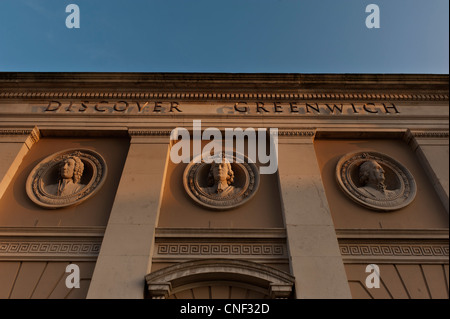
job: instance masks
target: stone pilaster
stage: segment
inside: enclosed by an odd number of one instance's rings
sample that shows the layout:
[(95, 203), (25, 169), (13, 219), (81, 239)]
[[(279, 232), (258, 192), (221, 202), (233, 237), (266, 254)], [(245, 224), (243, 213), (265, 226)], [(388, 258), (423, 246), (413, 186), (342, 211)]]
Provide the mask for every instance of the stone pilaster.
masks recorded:
[(448, 214), (449, 212), (449, 131), (439, 131), (427, 130), (421, 131), (415, 130), (413, 131), (408, 131), (405, 137), (420, 161), (430, 179)]
[(155, 230), (158, 220), (169, 152), (169, 134), (158, 132), (142, 130), (130, 130), (131, 140), (130, 147), (108, 223), (107, 228), (89, 290), (87, 298), (139, 299), (144, 297), (145, 276), (150, 272), (153, 251)]
[(39, 130), (37, 128), (31, 129), (27, 129), (1, 128), (0, 131), (0, 199), (2, 197), (11, 180), (15, 174), (24, 157), (35, 143), (39, 140), (40, 136)]
[(351, 298), (351, 295), (334, 227), (313, 145), (314, 130), (279, 131), (279, 160), (278, 167), (279, 171), (280, 187), (285, 224), (286, 228), (291, 270), (295, 278), (296, 297), (300, 299), (313, 298)]

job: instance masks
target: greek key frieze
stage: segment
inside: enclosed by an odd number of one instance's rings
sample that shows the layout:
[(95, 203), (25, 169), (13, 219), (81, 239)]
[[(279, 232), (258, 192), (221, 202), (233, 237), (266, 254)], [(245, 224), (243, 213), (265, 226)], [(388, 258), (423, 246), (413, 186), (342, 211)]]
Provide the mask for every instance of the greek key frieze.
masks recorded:
[(11, 240), (0, 240), (0, 259), (5, 258), (18, 257), (72, 257), (96, 257), (99, 253), (101, 245), (101, 241), (87, 242), (61, 241), (52, 242), (27, 240), (23, 241)]
[(250, 243), (252, 244), (212, 243), (189, 243), (185, 244), (177, 243), (172, 243), (168, 244), (164, 243), (160, 243), (157, 247), (157, 254), (160, 255), (243, 255), (248, 256), (252, 255), (285, 257), (286, 251), (284, 245), (280, 244), (258, 244)]
[(444, 244), (371, 244), (358, 244), (354, 243), (350, 244), (346, 244), (340, 243), (340, 250), (342, 257), (353, 257), (357, 256), (368, 257), (420, 257), (449, 257), (449, 246)]

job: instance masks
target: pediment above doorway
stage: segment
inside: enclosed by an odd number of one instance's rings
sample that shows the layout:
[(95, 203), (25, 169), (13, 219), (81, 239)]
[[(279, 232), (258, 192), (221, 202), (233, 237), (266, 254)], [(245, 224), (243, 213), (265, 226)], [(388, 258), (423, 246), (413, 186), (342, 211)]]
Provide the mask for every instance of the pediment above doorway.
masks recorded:
[[(153, 299), (163, 299), (170, 298), (176, 294), (186, 290), (191, 290), (191, 298), (196, 298), (194, 291), (199, 292), (202, 287), (221, 287), (220, 289), (227, 289), (231, 298), (232, 288), (242, 293), (245, 289), (247, 296), (253, 295), (258, 298), (288, 298), (292, 296), (294, 281), (294, 277), (277, 269), (261, 264), (253, 262), (241, 260), (219, 259), (203, 259), (176, 264), (156, 271), (145, 276), (148, 296)], [(215, 298), (210, 293), (208, 298)]]

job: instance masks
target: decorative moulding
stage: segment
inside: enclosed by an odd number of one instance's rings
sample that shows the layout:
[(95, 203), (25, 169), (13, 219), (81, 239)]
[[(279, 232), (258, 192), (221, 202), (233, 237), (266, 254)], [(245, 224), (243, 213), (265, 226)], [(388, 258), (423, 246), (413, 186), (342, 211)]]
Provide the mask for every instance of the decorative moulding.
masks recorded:
[(232, 280), (238, 282), (256, 286), (265, 290), (267, 295), (273, 298), (287, 298), (291, 296), (293, 289), (295, 278), (289, 274), (268, 266), (250, 261), (217, 258), (211, 259), (198, 260), (180, 263), (160, 269), (145, 276), (148, 292), (152, 299), (166, 298), (181, 285), (192, 284), (198, 284), (199, 286), (206, 280), (210, 282), (212, 273), (219, 280)]
[(340, 250), (344, 263), (400, 263), (409, 264), (413, 263), (426, 264), (448, 264), (449, 252), (449, 243), (448, 245), (449, 234), (448, 229), (442, 229), (337, 229), (336, 232), (339, 244)]
[(0, 136), (28, 136), (29, 141), (31, 142), (31, 145), (37, 143), (39, 140), (41, 136), (39, 129), (36, 127), (32, 128), (0, 128)]
[(87, 227), (77, 226), (37, 226), (33, 227), (0, 227), (0, 237), (37, 237), (35, 238), (50, 237), (54, 238), (58, 237), (60, 238), (67, 237), (103, 237), (106, 227), (100, 226), (91, 226)]
[(336, 234), (339, 240), (344, 239), (389, 239), (393, 241), (401, 239), (413, 240), (418, 239), (425, 239), (429, 240), (446, 239), (448, 242), (449, 236), (449, 232), (448, 228), (426, 229), (398, 229), (394, 228), (392, 229), (336, 229)]
[(33, 130), (34, 129), (24, 129), (16, 128), (18, 129), (10, 128), (1, 128), (0, 131), (0, 135), (28, 135), (32, 134)]
[(362, 263), (366, 262), (391, 263), (414, 263), (427, 264), (444, 263), (448, 264), (449, 256), (449, 248), (448, 241), (438, 240), (390, 240), (386, 239), (382, 240), (369, 240), (371, 239), (359, 240), (339, 239), (339, 244), (340, 250), (344, 263)]
[(246, 257), (273, 258), (287, 258), (286, 248), (284, 243), (262, 243), (262, 241), (241, 243), (237, 242), (184, 242), (158, 243), (157, 242), (156, 257), (175, 257), (188, 256), (192, 258), (202, 258), (214, 256), (216, 257), (225, 256), (233, 256), (242, 258)]
[(449, 132), (447, 131), (433, 131), (429, 130), (431, 131), (411, 131), (410, 133), (413, 137), (420, 138), (449, 138)]
[(77, 260), (97, 260), (105, 230), (105, 227), (0, 227), (0, 260), (17, 261), (26, 260), (30, 261)]
[(133, 137), (134, 136), (170, 136), (172, 131), (170, 130), (163, 130), (159, 129), (159, 130), (150, 129), (146, 129), (142, 128), (144, 129), (129, 129), (128, 134)]
[(315, 135), (316, 134), (315, 129), (307, 128), (309, 129), (294, 129), (288, 130), (282, 129), (284, 130), (278, 130), (278, 136), (285, 137), (309, 137), (313, 138)]
[(147, 99), (170, 100), (270, 100), (366, 100), (370, 100), (374, 101), (379, 100), (416, 101), (449, 101), (449, 94), (421, 94), (399, 93), (335, 93), (331, 92), (327, 93), (241, 93), (231, 92), (227, 93), (201, 92), (185, 92), (181, 93), (167, 92), (154, 92), (150, 93), (138, 92), (44, 92), (20, 92), (9, 91), (0, 93), (0, 98), (9, 99), (15, 98), (20, 99), (123, 99)]
[(183, 238), (183, 240), (190, 238), (209, 238), (207, 239), (216, 238), (228, 238), (255, 239), (259, 238), (280, 239), (284, 239), (287, 237), (285, 228), (157, 228), (155, 233), (157, 238)]
[(286, 244), (286, 231), (282, 229), (238, 229), (234, 228), (226, 229), (196, 228), (194, 229), (186, 228), (157, 228), (155, 236), (155, 247), (153, 261), (164, 262), (185, 261), (195, 259), (201, 259), (225, 256), (229, 258), (246, 259), (258, 260), (266, 262), (288, 262), (288, 254)]
[(0, 260), (91, 260), (96, 259), (99, 253), (102, 242), (102, 238), (93, 239), (89, 238), (85, 239), (77, 237), (72, 238), (68, 237), (62, 238), (37, 238), (33, 237), (23, 238), (4, 238), (0, 237)]

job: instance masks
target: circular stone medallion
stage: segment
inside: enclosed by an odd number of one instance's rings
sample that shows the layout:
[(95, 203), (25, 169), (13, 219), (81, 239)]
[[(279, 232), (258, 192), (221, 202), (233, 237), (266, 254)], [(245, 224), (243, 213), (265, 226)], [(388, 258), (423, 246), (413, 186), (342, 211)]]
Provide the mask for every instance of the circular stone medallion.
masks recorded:
[(400, 163), (386, 155), (381, 153), (370, 151), (346, 154), (340, 159), (336, 167), (336, 177), (337, 181), (344, 193), (357, 203), (368, 208), (379, 211), (390, 211), (400, 209), (408, 205), (414, 200), (416, 193), (416, 184), (414, 178), (407, 168)]
[(29, 175), (26, 182), (26, 190), (27, 194), (32, 201), (38, 205), (45, 208), (54, 209), (79, 204), (95, 194), (104, 184), (107, 174), (107, 168), (106, 163), (102, 156), (94, 151), (86, 149), (69, 149), (54, 154), (46, 158), (36, 165)]
[(258, 190), (259, 184), (259, 172), (255, 164), (249, 162), (247, 157), (241, 154), (236, 153), (232, 154), (224, 153), (214, 155), (202, 154), (189, 163), (184, 172), (183, 179), (184, 188), (190, 197), (196, 202), (204, 207), (215, 210), (225, 210), (234, 208), (244, 204), (252, 198)]

